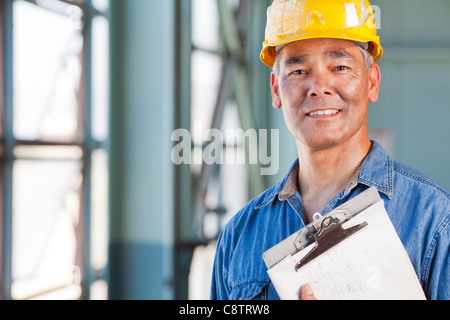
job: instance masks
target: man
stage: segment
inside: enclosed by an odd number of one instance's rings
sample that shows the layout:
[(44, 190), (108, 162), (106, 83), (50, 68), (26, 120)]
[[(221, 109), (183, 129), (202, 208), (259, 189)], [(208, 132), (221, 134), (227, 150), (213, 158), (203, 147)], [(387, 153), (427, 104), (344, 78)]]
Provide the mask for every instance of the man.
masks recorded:
[[(284, 180), (251, 201), (226, 225), (219, 238), (214, 266), (211, 299), (280, 299), (271, 283), (262, 256), (264, 252), (310, 223), (315, 213), (325, 214), (371, 187), (376, 187), (385, 203), (386, 210), (408, 253), (426, 295), (430, 299), (450, 299), (449, 245), (450, 241), (450, 193), (412, 168), (393, 161), (376, 141), (370, 141), (367, 134), (368, 103), (377, 101), (381, 80), (380, 69), (376, 63), (383, 53), (376, 30), (369, 1), (334, 1), (276, 0), (269, 9), (265, 43), (261, 56), (264, 63), (273, 68), (271, 87), (274, 108), (282, 110), (288, 128), (295, 138), (299, 160), (295, 162)], [(299, 289), (299, 298), (306, 300), (315, 298), (309, 285)]]

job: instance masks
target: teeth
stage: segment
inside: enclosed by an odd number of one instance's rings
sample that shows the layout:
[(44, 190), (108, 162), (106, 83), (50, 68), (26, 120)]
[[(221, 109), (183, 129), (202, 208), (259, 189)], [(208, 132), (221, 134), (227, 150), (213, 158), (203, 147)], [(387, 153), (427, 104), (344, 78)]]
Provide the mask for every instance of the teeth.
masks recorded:
[(339, 110), (324, 110), (320, 111), (316, 111), (309, 114), (311, 116), (317, 116), (328, 115), (332, 115), (336, 114), (340, 112)]

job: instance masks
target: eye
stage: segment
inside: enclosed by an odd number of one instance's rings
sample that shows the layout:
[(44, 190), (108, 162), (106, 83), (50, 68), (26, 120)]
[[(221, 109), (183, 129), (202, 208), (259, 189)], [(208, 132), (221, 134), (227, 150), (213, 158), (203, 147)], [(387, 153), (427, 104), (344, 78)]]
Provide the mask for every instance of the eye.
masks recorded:
[(293, 75), (302, 75), (306, 74), (306, 71), (304, 70), (296, 70), (291, 73)]
[(340, 66), (336, 67), (336, 70), (339, 71), (344, 71), (349, 69), (349, 67), (345, 66)]

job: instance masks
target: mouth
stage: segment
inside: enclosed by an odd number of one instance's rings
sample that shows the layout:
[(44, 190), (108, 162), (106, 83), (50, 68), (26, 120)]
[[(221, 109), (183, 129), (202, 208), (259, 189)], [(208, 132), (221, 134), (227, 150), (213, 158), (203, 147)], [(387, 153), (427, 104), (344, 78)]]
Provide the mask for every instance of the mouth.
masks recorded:
[(307, 116), (316, 117), (329, 117), (334, 116), (340, 113), (341, 111), (342, 110), (334, 109), (328, 109), (324, 110), (315, 110), (309, 113), (307, 113)]

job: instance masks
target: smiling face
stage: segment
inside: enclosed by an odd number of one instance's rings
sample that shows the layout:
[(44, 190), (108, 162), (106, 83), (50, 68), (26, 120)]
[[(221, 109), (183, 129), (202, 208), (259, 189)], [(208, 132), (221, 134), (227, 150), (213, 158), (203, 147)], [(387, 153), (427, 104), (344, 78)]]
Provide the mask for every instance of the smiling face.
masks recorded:
[(283, 48), (278, 57), (279, 65), (277, 72), (272, 74), (271, 83), (273, 102), (274, 108), (282, 108), (287, 126), (298, 142), (313, 149), (326, 149), (346, 142), (359, 143), (367, 143), (367, 119), (369, 102), (375, 102), (378, 98), (380, 74), (377, 64), (367, 70), (361, 49), (351, 41), (336, 39), (309, 39), (292, 43)]

